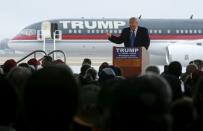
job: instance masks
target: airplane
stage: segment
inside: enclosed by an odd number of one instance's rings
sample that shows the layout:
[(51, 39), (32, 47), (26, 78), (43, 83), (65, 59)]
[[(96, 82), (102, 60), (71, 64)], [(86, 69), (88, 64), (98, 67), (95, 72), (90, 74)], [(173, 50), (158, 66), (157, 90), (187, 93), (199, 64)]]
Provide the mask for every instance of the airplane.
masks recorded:
[[(47, 20), (43, 21), (30, 25), (26, 27), (18, 34), (8, 42), (8, 46), (13, 49), (21, 51), (30, 52), (39, 49), (47, 50), (47, 51), (55, 49), (62, 50), (72, 57), (112, 57), (112, 46), (118, 46), (122, 48), (123, 44), (116, 44), (109, 42), (106, 33), (107, 32), (111, 33), (115, 35), (119, 35), (122, 31), (122, 29), (128, 26), (128, 19), (114, 19), (110, 18), (94, 19), (89, 19), (82, 18), (78, 19), (63, 19)], [(179, 61), (184, 66), (188, 65), (189, 62), (195, 59), (203, 59), (203, 19), (145, 19), (139, 18), (139, 25), (147, 28), (149, 32), (151, 43), (149, 49), (150, 60), (150, 64), (160, 65), (164, 65), (168, 64), (172, 61)]]

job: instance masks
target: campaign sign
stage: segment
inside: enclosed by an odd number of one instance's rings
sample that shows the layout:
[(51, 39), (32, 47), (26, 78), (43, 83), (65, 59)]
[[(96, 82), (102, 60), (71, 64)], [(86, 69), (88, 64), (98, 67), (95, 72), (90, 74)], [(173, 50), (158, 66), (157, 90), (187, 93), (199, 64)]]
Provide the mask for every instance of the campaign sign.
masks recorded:
[(135, 59), (140, 58), (141, 54), (141, 50), (138, 48), (132, 48), (120, 47), (116, 47), (115, 49), (114, 47), (114, 51), (113, 55), (114, 53), (114, 58), (119, 59)]

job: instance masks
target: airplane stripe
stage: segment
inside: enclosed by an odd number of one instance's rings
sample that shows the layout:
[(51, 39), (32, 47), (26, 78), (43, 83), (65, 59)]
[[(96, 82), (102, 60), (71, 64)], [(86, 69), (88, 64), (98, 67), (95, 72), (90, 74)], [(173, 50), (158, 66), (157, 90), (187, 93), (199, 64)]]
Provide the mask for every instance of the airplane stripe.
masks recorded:
[[(188, 40), (203, 39), (203, 34), (186, 34), (188, 35), (180, 34), (151, 34), (150, 37), (151, 40)], [(62, 36), (62, 40), (106, 40), (107, 38), (106, 34), (87, 34), (89, 35), (83, 34), (67, 34)], [(11, 40), (37, 40), (37, 36), (36, 35), (32, 35), (30, 36), (17, 36), (13, 39)]]

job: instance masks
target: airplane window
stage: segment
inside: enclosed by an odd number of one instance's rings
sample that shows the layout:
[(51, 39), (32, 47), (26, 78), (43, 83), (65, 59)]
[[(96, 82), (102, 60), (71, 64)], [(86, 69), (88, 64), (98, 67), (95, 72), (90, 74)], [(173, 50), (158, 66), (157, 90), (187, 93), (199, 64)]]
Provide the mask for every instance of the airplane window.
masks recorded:
[(73, 34), (74, 32), (76, 35), (77, 31), (78, 30), (74, 30)]
[(69, 30), (69, 33), (72, 33), (72, 30)]
[(101, 33), (104, 33), (104, 30), (101, 30)]
[(188, 31), (190, 32), (191, 35), (193, 32), (193, 30)]
[(119, 30), (119, 33), (122, 33), (122, 30)]
[(87, 33), (90, 34), (90, 30), (87, 30)]
[(159, 30), (158, 33), (161, 34), (162, 32), (162, 30)]
[(157, 34), (157, 30), (154, 30), (154, 33)]
[(179, 30), (176, 30), (176, 33), (179, 34), (180, 33)]
[(194, 30), (195, 35), (197, 32), (197, 30)]
[(200, 30), (198, 30), (198, 33), (201, 34), (203, 32)]
[(181, 34), (185, 33), (184, 32), (184, 30), (181, 30)]
[(34, 29), (25, 29), (21, 31), (20, 34), (23, 35), (32, 36), (30, 35), (35, 35), (37, 31)]
[(169, 35), (171, 32), (171, 30), (168, 29), (167, 32)]
[(80, 30), (78, 30), (78, 33), (81, 34), (83, 32)]
[(96, 33), (99, 34), (99, 30), (96, 30)]
[(150, 29), (150, 34), (154, 33), (152, 32), (154, 31)]
[(111, 30), (108, 32), (113, 33), (113, 31)]
[(117, 33), (117, 30), (114, 30), (114, 33)]
[(188, 34), (188, 30), (185, 30), (185, 33)]
[(95, 29), (94, 31), (93, 29), (91, 33), (95, 33)]

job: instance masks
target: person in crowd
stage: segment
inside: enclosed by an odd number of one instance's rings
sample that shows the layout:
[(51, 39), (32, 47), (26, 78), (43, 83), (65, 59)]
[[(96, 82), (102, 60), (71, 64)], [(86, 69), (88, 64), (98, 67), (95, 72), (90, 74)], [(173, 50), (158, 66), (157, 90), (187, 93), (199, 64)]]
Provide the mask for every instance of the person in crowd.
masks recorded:
[(0, 91), (0, 101), (1, 105), (0, 110), (0, 131), (15, 131), (13, 127), (12, 126), (16, 119), (18, 103), (18, 97), (15, 89), (5, 77), (1, 77), (0, 75), (0, 84), (1, 82)]
[(37, 70), (39, 65), (40, 65), (40, 62), (35, 58), (33, 58), (29, 60), (28, 61), (27, 63), (31, 66), (33, 66), (35, 70)]
[(161, 76), (166, 79), (170, 86), (172, 90), (173, 97), (173, 101), (175, 101), (177, 99), (181, 98), (183, 95), (182, 87), (183, 85), (180, 79), (180, 77), (182, 73), (182, 67), (180, 63), (176, 61), (172, 62), (171, 62), (168, 67), (168, 73), (167, 73)]
[(169, 131), (171, 127), (170, 106), (172, 101), (172, 97), (171, 90), (168, 84), (164, 79), (157, 75), (150, 73), (146, 74), (138, 77), (136, 77), (126, 80), (121, 84), (113, 91), (110, 106), (109, 113), (109, 119), (107, 119), (106, 124), (110, 131), (127, 131), (139, 129), (146, 131)]
[(19, 96), (20, 97), (22, 97), (22, 93), (24, 85), (29, 77), (32, 75), (31, 69), (29, 68), (18, 66), (20, 67), (16, 67), (11, 70), (8, 74), (7, 77), (9, 81), (16, 89)]
[(56, 59), (58, 60), (54, 60), (53, 63), (54, 64), (66, 64), (60, 59)]
[(192, 95), (192, 91), (193, 85), (194, 84), (192, 79), (192, 75), (197, 69), (197, 68), (196, 64), (189, 64), (186, 68), (186, 72), (181, 75), (181, 80), (182, 80), (184, 84), (185, 90), (184, 94), (189, 97), (193, 96)]
[(115, 79), (116, 75), (113, 69), (109, 67), (108, 68), (104, 68), (99, 75), (98, 83), (99, 82), (101, 84), (103, 84), (108, 81), (111, 80)]
[(196, 64), (189, 64), (188, 66), (187, 64), (186, 71), (186, 72), (181, 75), (181, 79), (184, 83), (188, 82), (186, 81), (192, 77), (192, 73), (196, 71), (198, 68)]
[(86, 84), (85, 76), (88, 69), (92, 68), (91, 67), (89, 64), (86, 64), (82, 65), (82, 66), (80, 70), (80, 73), (78, 77), (78, 80), (81, 86), (85, 84)]
[(92, 61), (91, 63), (91, 59), (87, 58), (85, 58), (82, 63), (82, 65), (87, 64), (89, 64), (91, 67)]
[(17, 65), (19, 66), (17, 67), (21, 67), (30, 68), (30, 65), (26, 63), (21, 63)]
[(6, 76), (11, 69), (17, 66), (17, 62), (13, 59), (10, 59), (4, 62), (6, 63), (3, 64), (3, 68), (4, 76)]
[(203, 77), (201, 77), (198, 81), (195, 88), (193, 89), (195, 89), (192, 97), (193, 99), (193, 103), (195, 104), (193, 104), (196, 111), (196, 117), (197, 117), (194, 122), (192, 126), (191, 127), (190, 131), (202, 131), (203, 129), (203, 97), (202, 99), (203, 93)]
[(109, 68), (110, 68), (114, 71), (116, 76), (122, 76), (122, 72), (120, 68), (112, 65), (110, 65)]
[(203, 76), (203, 70), (202, 72), (203, 66), (203, 61), (198, 59), (196, 60), (194, 60), (193, 64), (194, 62), (195, 66), (196, 64), (198, 69), (192, 73), (192, 78), (193, 86), (194, 88), (197, 86), (195, 86), (199, 79), (200, 78)]
[(71, 127), (71, 124), (77, 110), (78, 100), (78, 87), (77, 83), (74, 78), (71, 70), (68, 66), (64, 65), (50, 65), (36, 71), (28, 80), (25, 86), (24, 91), (23, 103), (24, 107), (25, 119), (29, 128), (29, 130), (34, 131), (69, 131)]
[(42, 67), (44, 67), (52, 65), (53, 61), (53, 58), (50, 56), (44, 56), (43, 60), (42, 61)]
[(1, 66), (0, 67), (0, 76), (3, 76), (3, 70)]
[(97, 105), (99, 112), (99, 122), (97, 123), (97, 127), (103, 131), (106, 131), (110, 130), (108, 128), (110, 123), (109, 120), (109, 112), (113, 95), (114, 90), (125, 80), (123, 79), (112, 79), (104, 83), (101, 87), (101, 89), (98, 95)]
[(194, 110), (192, 98), (188, 97), (184, 97), (184, 98), (179, 99), (172, 103), (171, 112), (171, 114), (173, 118), (173, 131), (188, 131), (192, 125), (194, 120), (195, 120), (195, 110)]
[(168, 65), (164, 65), (164, 71), (159, 75), (163, 76), (167, 74), (168, 74)]
[(81, 86), (79, 89), (79, 104), (77, 113), (74, 119), (73, 131), (91, 131), (96, 130), (99, 116), (97, 105), (97, 100), (100, 89), (100, 87), (94, 84), (87, 84), (89, 85)]
[(103, 62), (99, 67), (98, 76), (102, 71), (103, 69), (109, 67), (110, 66), (109, 63), (105, 62)]
[(85, 85), (88, 84), (94, 84), (92, 83), (97, 84), (97, 71), (92, 67), (88, 69), (87, 69), (84, 77), (85, 81), (84, 85), (85, 83)]
[(202, 71), (203, 67), (203, 61), (199, 59), (197, 59), (192, 62), (196, 65), (197, 65), (198, 70), (201, 71)]
[(145, 72), (146, 73), (151, 72), (152, 73), (156, 73), (154, 74), (160, 75), (160, 71), (158, 67), (154, 65), (150, 65), (146, 67)]

